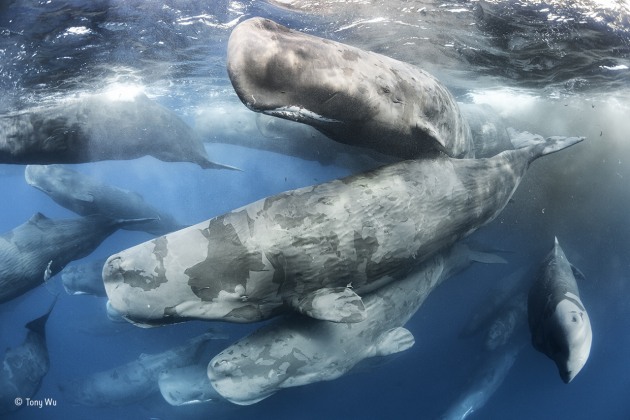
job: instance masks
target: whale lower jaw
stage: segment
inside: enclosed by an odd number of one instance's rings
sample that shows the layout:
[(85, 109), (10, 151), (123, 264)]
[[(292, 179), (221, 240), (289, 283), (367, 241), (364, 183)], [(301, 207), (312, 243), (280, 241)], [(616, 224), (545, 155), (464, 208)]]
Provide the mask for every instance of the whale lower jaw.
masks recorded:
[(341, 123), (341, 121), (335, 119), (327, 118), (307, 109), (297, 106), (284, 106), (279, 108), (263, 111), (264, 114), (281, 118), (299, 122), (318, 123), (323, 123), (327, 124), (334, 123)]

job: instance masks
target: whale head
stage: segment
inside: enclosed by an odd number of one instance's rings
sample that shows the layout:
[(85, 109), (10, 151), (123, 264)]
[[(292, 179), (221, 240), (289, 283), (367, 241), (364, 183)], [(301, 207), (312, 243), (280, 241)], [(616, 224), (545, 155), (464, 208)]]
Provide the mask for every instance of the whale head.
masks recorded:
[(249, 405), (254, 404), (272, 395), (280, 389), (281, 376), (278, 371), (272, 368), (263, 369), (262, 365), (258, 370), (260, 374), (253, 374), (251, 369), (254, 365), (243, 366), (240, 361), (233, 361), (223, 358), (215, 358), (208, 365), (208, 376), (213, 387), (221, 396), (233, 403), (239, 405)]
[(592, 341), (592, 333), (590, 320), (588, 314), (577, 297), (573, 296), (559, 302), (550, 321), (549, 355), (555, 362), (562, 380), (566, 383), (570, 383), (581, 370), (589, 357)]
[(247, 337), (222, 351), (209, 362), (207, 372), (211, 383), (217, 392), (222, 396), (233, 403), (240, 405), (250, 405), (258, 402), (272, 395), (282, 388), (283, 382), (290, 376), (289, 372), (294, 364), (292, 360), (292, 352), (286, 347), (286, 343), (271, 340), (258, 343)]
[(28, 184), (48, 194), (57, 194), (60, 190), (62, 191), (70, 186), (75, 186), (76, 183), (72, 175), (75, 173), (66, 169), (60, 165), (28, 165), (25, 170), (25, 179)]
[(273, 322), (257, 330), (228, 347), (214, 357), (208, 364), (208, 376), (212, 385), (220, 395), (235, 404), (248, 405), (256, 403), (283, 389), (336, 378), (346, 371), (345, 366), (339, 361), (338, 352), (330, 343), (329, 338), (318, 326), (325, 325), (325, 322), (311, 320), (296, 316), (295, 318), (284, 318), (279, 322)]

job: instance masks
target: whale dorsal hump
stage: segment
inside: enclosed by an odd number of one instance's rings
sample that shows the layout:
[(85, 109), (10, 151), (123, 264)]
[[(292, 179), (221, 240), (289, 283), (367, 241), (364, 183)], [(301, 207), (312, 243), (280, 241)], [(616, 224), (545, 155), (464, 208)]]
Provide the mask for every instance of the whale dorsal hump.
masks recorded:
[(29, 219), (29, 223), (37, 225), (38, 223), (42, 221), (46, 221), (51, 220), (43, 214), (39, 212), (37, 212)]
[(350, 323), (360, 322), (366, 319), (365, 307), (361, 298), (353, 291), (347, 287), (338, 287), (334, 288), (325, 288), (319, 289), (291, 301), (289, 305), (299, 312), (316, 319), (335, 322)]
[(397, 327), (389, 330), (380, 336), (377, 343), (375, 345), (375, 352), (374, 356), (385, 356), (404, 351), (412, 347), (415, 343), (415, 339), (411, 332), (405, 328), (401, 327)]

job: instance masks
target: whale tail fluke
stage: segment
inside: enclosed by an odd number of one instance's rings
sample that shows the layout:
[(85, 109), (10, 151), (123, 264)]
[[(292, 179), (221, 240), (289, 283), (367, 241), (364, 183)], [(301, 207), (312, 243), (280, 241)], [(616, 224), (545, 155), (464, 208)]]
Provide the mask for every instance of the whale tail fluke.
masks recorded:
[(507, 127), (507, 132), (514, 149), (519, 149), (538, 144), (542, 143), (546, 140), (541, 135), (535, 134), (525, 131), (518, 131), (511, 127)]
[(530, 133), (526, 131), (520, 132), (510, 127), (507, 129), (510, 140), (515, 149), (532, 148), (532, 161), (539, 157), (559, 151), (585, 140), (585, 137), (571, 137), (553, 136), (545, 139), (540, 135)]
[(534, 154), (533, 159), (549, 154), (557, 152), (585, 140), (585, 137), (568, 137), (554, 136), (546, 139), (544, 143), (539, 144), (533, 147)]

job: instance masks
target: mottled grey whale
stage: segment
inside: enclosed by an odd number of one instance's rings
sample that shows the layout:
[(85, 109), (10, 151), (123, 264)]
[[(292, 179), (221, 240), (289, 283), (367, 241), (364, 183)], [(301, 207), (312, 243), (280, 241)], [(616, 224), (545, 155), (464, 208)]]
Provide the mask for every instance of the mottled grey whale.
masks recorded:
[(253, 18), (240, 23), (233, 31), (228, 42), (227, 70), (234, 88), (241, 101), (252, 110), (308, 124), (316, 128), (334, 140), (407, 159), (417, 157), (431, 151), (439, 150), (452, 157), (472, 157), (474, 152), (470, 130), (450, 92), (432, 75), (416, 67), (379, 54), (369, 52), (344, 44), (291, 30), (268, 19)]
[(115, 220), (96, 215), (73, 219), (52, 220), (40, 213), (36, 213), (27, 222), (0, 236), (0, 303), (8, 301), (39, 285), (62, 270), (68, 262), (87, 256), (104, 240), (122, 226), (133, 223), (144, 223), (148, 219)]
[(71, 98), (55, 105), (43, 106), (0, 116), (0, 163), (26, 164), (77, 163), (107, 160), (127, 160), (149, 155), (166, 162), (193, 162), (204, 168), (234, 168), (210, 161), (202, 142), (191, 128), (172, 112), (147, 98), (143, 93), (122, 96), (105, 92)]
[(23, 343), (19, 346), (7, 350), (1, 365), (0, 374), (0, 415), (17, 410), (22, 404), (16, 404), (16, 398), (20, 398), (24, 401), (28, 398), (32, 398), (39, 389), (43, 378), (48, 372), (50, 364), (46, 340), (45, 326), (54, 305), (54, 301), (46, 314), (28, 323), (24, 326), (29, 330)]
[(161, 235), (185, 227), (177, 223), (172, 216), (158, 210), (144, 201), (139, 194), (102, 183), (98, 180), (67, 168), (61, 165), (28, 165), (25, 170), (25, 178), (27, 183), (50, 196), (53, 200), (62, 206), (82, 216), (97, 214), (114, 219), (127, 219), (150, 218), (146, 223), (139, 223), (123, 226), (124, 229), (145, 231), (157, 235)]
[(543, 353), (553, 360), (557, 366), (560, 376), (565, 383), (571, 382), (587, 362), (590, 352), (592, 341), (592, 330), (589, 316), (581, 300), (574, 272), (580, 276), (578, 271), (570, 264), (556, 238), (552, 249), (541, 264), (536, 278), (530, 289), (527, 304), (528, 321), (531, 334), (532, 343), (535, 349)]
[(494, 219), (508, 202), (532, 161), (542, 156), (568, 147), (583, 140), (579, 138), (550, 137), (545, 141), (516, 150), (507, 151), (486, 159), (454, 159), (445, 157), (405, 161), (385, 166), (373, 171), (318, 185), (285, 192), (255, 202), (236, 210), (128, 249), (110, 256), (103, 269), (103, 280), (112, 307), (129, 320), (141, 324), (160, 324), (196, 319), (250, 322), (263, 320), (291, 308), (314, 318), (339, 322), (357, 322), (365, 319), (365, 310), (360, 297), (410, 273), (418, 264)]
[(160, 353), (152, 354), (142, 354), (139, 358), (128, 363), (109, 370), (98, 372), (83, 378), (70, 379), (58, 386), (67, 400), (76, 404), (100, 407), (130, 404), (141, 400), (158, 391), (158, 380), (161, 374), (176, 368), (191, 365), (197, 362), (207, 341), (214, 337), (210, 332), (191, 339), (182, 345)]
[(415, 272), (403, 279), (389, 284), (365, 297), (366, 319), (358, 323), (344, 324), (317, 320), (296, 314), (275, 320), (233, 344), (214, 357), (208, 365), (208, 375), (213, 386), (220, 395), (235, 404), (246, 405), (255, 403), (275, 393), (281, 389), (335, 379), (347, 373), (363, 360), (378, 356), (385, 356), (403, 351), (411, 347), (415, 341), (413, 335), (403, 326), (420, 307), (428, 296), (439, 284), (466, 268), (475, 261), (497, 263), (506, 262), (495, 255), (474, 251), (464, 244), (457, 244), (447, 250), (439, 253), (419, 266)]

